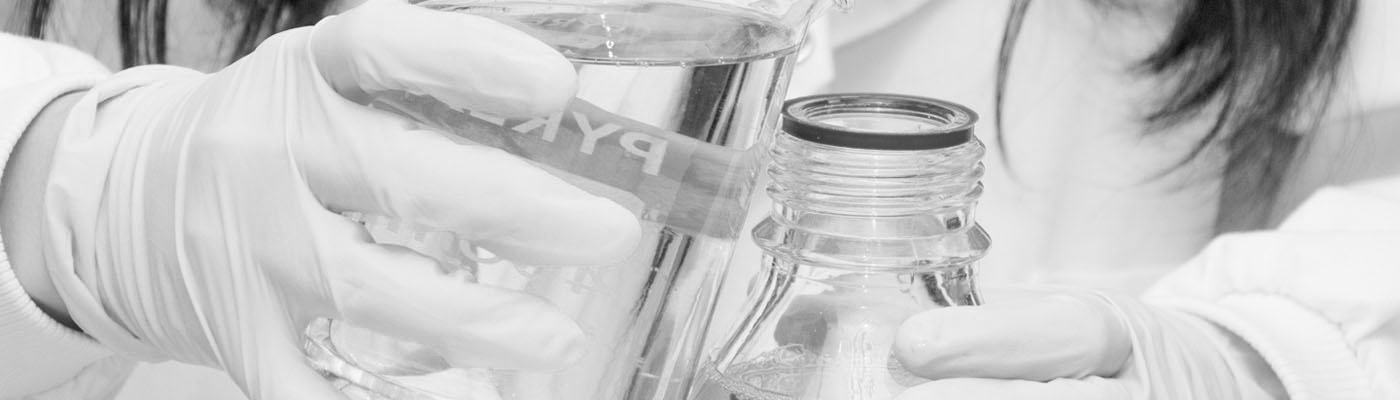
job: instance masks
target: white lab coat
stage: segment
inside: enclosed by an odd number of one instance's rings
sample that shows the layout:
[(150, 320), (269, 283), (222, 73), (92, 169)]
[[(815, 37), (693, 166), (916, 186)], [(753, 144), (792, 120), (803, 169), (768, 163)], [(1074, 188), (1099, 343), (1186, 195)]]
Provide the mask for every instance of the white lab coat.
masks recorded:
[[(1229, 236), (1214, 241), (1202, 254), (1164, 278), (1149, 295), (1153, 302), (1194, 312), (1234, 331), (1259, 350), (1279, 374), (1295, 399), (1400, 398), (1400, 250), (1400, 224), (1400, 178), (1323, 190), (1276, 231)], [(229, 381), (207, 368), (166, 364), (131, 367), (82, 335), (65, 329), (45, 317), (21, 290), (7, 262), (0, 262), (0, 349), (0, 398), (34, 395), (40, 398), (102, 398), (118, 391), (117, 399), (241, 399)], [(41, 107), (62, 93), (91, 85), (92, 79), (79, 76), (103, 73), (100, 66), (78, 53), (51, 45), (0, 35), (0, 140), (0, 159), (6, 158), (16, 140)], [(919, 13), (927, 4), (922, 0), (885, 0), (887, 13), (864, 14), (831, 30), (819, 30), (794, 84), (794, 94), (817, 91), (836, 82), (840, 53), (829, 51), (838, 44), (852, 45)], [(754, 247), (740, 248), (734, 276), (740, 283), (753, 271), (742, 266), (757, 264)], [(720, 308), (734, 310), (732, 302)], [(1388, 101), (1382, 96), (1374, 104)]]

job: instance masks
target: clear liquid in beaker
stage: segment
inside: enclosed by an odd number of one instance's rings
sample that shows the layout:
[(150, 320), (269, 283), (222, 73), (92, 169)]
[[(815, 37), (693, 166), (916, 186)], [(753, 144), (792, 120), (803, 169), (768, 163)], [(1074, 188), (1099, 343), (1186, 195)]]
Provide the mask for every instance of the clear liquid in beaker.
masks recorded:
[(432, 9), (463, 12), (484, 16), (515, 27), (551, 45), (573, 61), (587, 63), (615, 63), (631, 65), (691, 65), (726, 64), (788, 52), (796, 46), (793, 29), (770, 15), (749, 8), (702, 2), (676, 2), (643, 0), (596, 2), (551, 2), (537, 1), (485, 2), (434, 0), (419, 4)]
[[(589, 338), (585, 357), (562, 371), (488, 371), (489, 380), (503, 398), (521, 400), (671, 398), (666, 393), (686, 390), (699, 356), (699, 342), (691, 333), (705, 330), (717, 281), (738, 238), (758, 168), (753, 147), (776, 125), (775, 108), (781, 102), (796, 46), (791, 27), (769, 16), (742, 7), (702, 6), (679, 2), (634, 1), (593, 4), (589, 2), (433, 1), (418, 3), (430, 8), (485, 16), (519, 28), (551, 45), (576, 64), (579, 90), (576, 102), (558, 119), (498, 119), (450, 108), (434, 99), (406, 93), (382, 93), (385, 108), (410, 117), (471, 144), (505, 149), (594, 194), (612, 199), (643, 219), (643, 247), (624, 262), (609, 266), (543, 267), (525, 282), (501, 285), (543, 297), (579, 322)], [(404, 369), (366, 371), (332, 377), (367, 391), (453, 386), (450, 381), (431, 384), (422, 380), (453, 379), (451, 374), (414, 370), (412, 374), (394, 375)], [(317, 366), (341, 365), (357, 357), (335, 354), (357, 350), (333, 345), (335, 340), (313, 335), (312, 347), (329, 350), (310, 353)], [(439, 395), (416, 393), (402, 398), (439, 399)], [(431, 363), (427, 360), (402, 360), (414, 365)], [(404, 357), (433, 356), (426, 353), (404, 353)], [(646, 156), (660, 156), (654, 166)], [(582, 136), (604, 132), (601, 138)]]

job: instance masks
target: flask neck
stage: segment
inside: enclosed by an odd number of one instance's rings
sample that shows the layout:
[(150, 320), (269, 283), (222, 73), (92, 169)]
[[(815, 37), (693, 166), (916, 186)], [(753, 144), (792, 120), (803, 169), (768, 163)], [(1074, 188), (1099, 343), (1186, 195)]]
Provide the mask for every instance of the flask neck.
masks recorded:
[[(772, 180), (767, 192), (774, 199), (772, 215), (755, 229), (755, 240), (767, 252), (772, 274), (800, 276), (830, 283), (842, 276), (888, 276), (905, 285), (900, 292), (914, 294), (932, 307), (975, 305), (981, 303), (975, 282), (975, 263), (983, 257), (989, 246), (989, 236), (975, 223), (975, 206), (982, 192), (980, 180), (984, 170), (981, 160), (986, 148), (975, 139), (961, 145), (941, 149), (910, 151), (868, 150), (823, 145), (780, 133), (775, 139), (769, 171)], [(876, 280), (862, 280), (861, 285), (873, 285)]]
[(772, 179), (768, 192), (774, 203), (773, 218), (793, 227), (835, 234), (870, 238), (923, 237), (959, 232), (974, 226), (974, 207), (982, 192), (980, 180), (984, 170), (981, 160), (986, 148), (976, 140), (949, 148), (913, 151), (868, 150), (832, 146), (810, 142), (784, 134), (776, 136), (769, 173)]

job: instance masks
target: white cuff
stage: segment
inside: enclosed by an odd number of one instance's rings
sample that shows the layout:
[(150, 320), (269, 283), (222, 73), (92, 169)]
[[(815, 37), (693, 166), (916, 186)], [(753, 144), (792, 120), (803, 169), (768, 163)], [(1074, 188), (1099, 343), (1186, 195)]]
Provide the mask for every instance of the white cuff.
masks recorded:
[(1336, 324), (1332, 323), (1318, 314), (1285, 297), (1267, 294), (1234, 294), (1210, 302), (1193, 300), (1170, 301), (1163, 305), (1191, 313), (1221, 326), (1248, 342), (1272, 368), (1293, 400), (1315, 400), (1372, 399), (1373, 391), (1369, 381), (1348, 341)]
[[(39, 309), (20, 284), (11, 267), (0, 241), (0, 349), (0, 399), (29, 394), (50, 388), (69, 380), (86, 366), (113, 353), (88, 337), (59, 324)], [(0, 166), (8, 159), (20, 137), (40, 111), (55, 99), (67, 93), (90, 88), (100, 80), (101, 76), (76, 76), (59, 79), (54, 79), (6, 89), (0, 97)], [(26, 233), (0, 232), (0, 238), (12, 234), (39, 234), (39, 232)]]

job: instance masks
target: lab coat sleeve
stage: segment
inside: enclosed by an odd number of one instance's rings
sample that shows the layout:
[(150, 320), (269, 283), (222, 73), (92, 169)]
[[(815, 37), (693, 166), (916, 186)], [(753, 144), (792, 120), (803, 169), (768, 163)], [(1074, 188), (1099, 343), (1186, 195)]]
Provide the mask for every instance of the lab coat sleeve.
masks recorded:
[(1217, 239), (1191, 262), (1163, 279), (1147, 295), (1148, 302), (1193, 313), (1234, 333), (1254, 348), (1277, 374), (1292, 399), (1400, 399), (1400, 177), (1341, 188), (1324, 189), (1312, 197), (1275, 231), (1227, 235)]
[[(102, 361), (112, 354), (93, 340), (54, 321), (38, 308), (20, 285), (3, 250), (3, 239), (12, 235), (37, 234), (21, 232), (0, 232), (0, 399), (34, 395), (92, 393), (112, 384), (113, 379), (102, 379), (103, 375), (111, 376), (114, 371), (120, 379), (129, 367), (117, 360)], [(0, 33), (0, 103), (0, 161), (7, 161), (19, 138), (39, 112), (50, 102), (63, 94), (88, 88), (108, 72), (98, 62), (74, 49)]]

